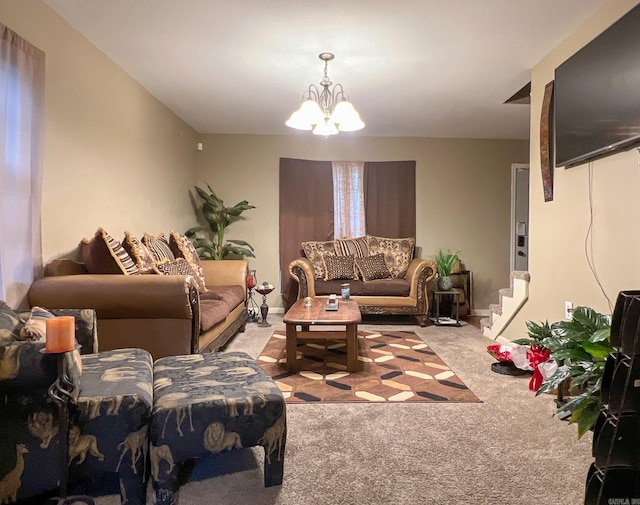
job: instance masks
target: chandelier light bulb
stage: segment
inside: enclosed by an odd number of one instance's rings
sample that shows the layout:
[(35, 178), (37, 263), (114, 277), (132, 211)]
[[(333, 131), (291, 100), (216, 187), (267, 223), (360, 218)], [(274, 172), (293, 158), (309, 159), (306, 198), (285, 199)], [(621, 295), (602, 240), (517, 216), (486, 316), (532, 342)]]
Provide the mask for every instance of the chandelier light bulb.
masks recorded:
[(365, 125), (358, 113), (350, 102), (345, 100), (340, 102), (336, 105), (333, 113), (331, 119), (337, 126), (340, 131), (356, 131), (362, 129)]
[(293, 112), (285, 124), (290, 127), (306, 131), (313, 130), (314, 135), (330, 136), (342, 132), (356, 131), (364, 128), (365, 124), (345, 93), (341, 84), (333, 84), (329, 78), (327, 72), (328, 62), (334, 58), (333, 53), (322, 53), (318, 56), (324, 63), (324, 74), (323, 79), (320, 83), (321, 89), (314, 84), (310, 84), (308, 89), (303, 96), (303, 102), (297, 110)]
[(326, 119), (314, 127), (312, 134), (319, 135), (327, 137), (328, 136), (335, 135), (339, 133), (339, 131), (334, 123), (330, 119)]

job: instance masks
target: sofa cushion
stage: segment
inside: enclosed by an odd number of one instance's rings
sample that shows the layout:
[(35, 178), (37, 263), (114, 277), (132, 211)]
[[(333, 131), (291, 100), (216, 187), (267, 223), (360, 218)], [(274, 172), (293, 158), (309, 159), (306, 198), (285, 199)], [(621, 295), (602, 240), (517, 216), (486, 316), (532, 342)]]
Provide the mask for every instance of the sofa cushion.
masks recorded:
[(325, 275), (324, 280), (335, 280), (339, 279), (346, 280), (352, 280), (357, 278), (354, 262), (354, 256), (333, 256), (327, 255), (322, 257), (325, 269)]
[(245, 301), (245, 290), (240, 285), (220, 285), (218, 286), (211, 286), (206, 293), (202, 294), (200, 298), (203, 299), (218, 299), (224, 302), (228, 307), (230, 311)]
[(0, 343), (11, 342), (20, 339), (20, 330), (24, 322), (21, 319), (18, 313), (9, 307), (4, 301), (0, 301)]
[(153, 236), (145, 232), (142, 239), (143, 244), (150, 250), (155, 260), (159, 262), (166, 260), (172, 261), (176, 259), (167, 241), (162, 233), (157, 236)]
[(115, 274), (136, 275), (140, 273), (134, 261), (124, 248), (119, 241), (115, 239), (100, 226), (92, 239), (84, 238), (82, 241), (82, 257), (88, 272), (92, 274)]
[(335, 253), (340, 256), (352, 256), (356, 258), (361, 257), (368, 257), (368, 246), (366, 237), (358, 237), (360, 238), (344, 239), (336, 239), (334, 242)]
[(141, 273), (149, 273), (153, 272), (153, 266), (155, 261), (156, 261), (150, 250), (134, 235), (127, 231), (125, 231), (125, 236), (122, 245), (133, 260)]
[(184, 258), (177, 258), (179, 259), (170, 260), (166, 259), (155, 263), (153, 268), (156, 273), (162, 275), (187, 275), (195, 278), (195, 273), (191, 267)]
[(206, 291), (204, 271), (197, 251), (189, 238), (172, 230), (170, 233), (169, 241), (169, 245), (173, 253), (176, 258), (184, 258), (189, 264), (195, 273), (200, 293)]
[(410, 290), (410, 283), (404, 279), (379, 279), (375, 280), (369, 281), (362, 283), (362, 288), (361, 295), (366, 296), (409, 296)]
[(325, 273), (325, 267), (322, 258), (325, 256), (336, 256), (334, 241), (327, 241), (323, 242), (313, 241), (309, 241), (301, 243), (305, 256), (311, 261), (314, 271), (314, 277), (317, 279), (324, 279)]
[[(403, 279), (383, 279), (370, 281), (354, 280), (349, 282), (350, 286), (350, 296), (408, 296), (410, 292), (410, 283)], [(333, 294), (339, 294), (341, 291), (341, 284), (345, 282), (341, 280), (326, 281), (320, 280), (315, 280), (315, 292), (318, 296)]]
[(415, 238), (386, 238), (367, 235), (368, 241), (369, 257), (380, 253), (384, 254), (385, 261), (390, 272), (392, 278), (403, 278), (409, 265), (413, 258), (415, 242)]
[(229, 307), (224, 300), (212, 299), (200, 299), (200, 329), (203, 333), (211, 328), (216, 324), (224, 320), (229, 315), (230, 311)]
[(382, 253), (364, 258), (355, 258), (355, 264), (361, 278), (365, 281), (369, 281), (377, 279), (386, 279), (391, 277), (391, 275), (384, 259), (384, 255)]

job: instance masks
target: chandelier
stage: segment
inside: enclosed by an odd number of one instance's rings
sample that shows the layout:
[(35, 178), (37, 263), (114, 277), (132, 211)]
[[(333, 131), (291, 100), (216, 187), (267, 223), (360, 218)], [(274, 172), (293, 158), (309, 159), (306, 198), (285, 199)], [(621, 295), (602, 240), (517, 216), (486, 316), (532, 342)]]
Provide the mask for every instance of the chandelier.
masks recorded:
[(343, 132), (356, 131), (362, 129), (365, 125), (358, 113), (351, 103), (341, 84), (333, 84), (328, 77), (327, 72), (328, 62), (334, 59), (334, 54), (325, 52), (320, 54), (319, 58), (324, 62), (324, 77), (320, 83), (322, 87), (321, 91), (315, 84), (310, 84), (308, 90), (304, 92), (302, 105), (289, 117), (285, 124), (290, 127), (302, 130), (313, 130), (313, 134), (326, 136), (333, 135)]

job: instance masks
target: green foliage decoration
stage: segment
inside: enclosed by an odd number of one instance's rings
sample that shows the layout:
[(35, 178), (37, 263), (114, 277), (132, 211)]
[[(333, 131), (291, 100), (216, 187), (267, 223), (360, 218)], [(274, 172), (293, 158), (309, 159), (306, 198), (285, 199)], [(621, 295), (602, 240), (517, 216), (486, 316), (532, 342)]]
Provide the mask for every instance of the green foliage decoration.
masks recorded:
[(449, 249), (438, 249), (434, 257), (433, 258), (435, 263), (440, 277), (445, 277), (449, 276), (453, 273), (453, 269), (456, 263), (459, 259), (457, 252), (455, 252)]
[(578, 307), (573, 311), (571, 320), (556, 322), (550, 325), (546, 322), (542, 324), (527, 322), (529, 338), (517, 340), (513, 343), (524, 345), (536, 345), (551, 350), (551, 356), (559, 365), (557, 371), (542, 384), (536, 395), (542, 394), (562, 386), (567, 380), (570, 394), (575, 395), (566, 403), (559, 406), (557, 412), (571, 411), (569, 422), (577, 424), (579, 438), (593, 427), (603, 405), (600, 394), (602, 378), (607, 357), (614, 350), (610, 343), (610, 318), (587, 307)]
[(191, 228), (184, 233), (193, 243), (201, 259), (209, 259), (220, 260), (232, 254), (249, 257), (255, 257), (253, 248), (248, 242), (241, 240), (225, 240), (224, 235), (227, 227), (240, 219), (243, 212), (256, 207), (244, 200), (231, 207), (225, 207), (223, 200), (217, 196), (211, 186), (207, 182), (208, 192), (195, 185), (195, 190), (202, 201), (202, 215), (208, 223), (209, 227), (197, 226)]

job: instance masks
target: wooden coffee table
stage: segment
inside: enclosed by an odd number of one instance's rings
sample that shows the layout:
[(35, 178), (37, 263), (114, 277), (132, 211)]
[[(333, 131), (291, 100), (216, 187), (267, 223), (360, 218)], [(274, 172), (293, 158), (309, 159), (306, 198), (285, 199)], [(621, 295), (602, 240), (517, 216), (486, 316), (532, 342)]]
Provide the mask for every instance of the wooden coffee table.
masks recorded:
[[(307, 307), (302, 299), (295, 302), (285, 315), (287, 363), (288, 371), (294, 373), (298, 371), (297, 356), (297, 340), (338, 339), (345, 339), (347, 352), (347, 372), (357, 372), (358, 363), (357, 326), (361, 321), (361, 314), (356, 301), (339, 299), (338, 311), (326, 311), (326, 298), (313, 298), (311, 306)], [(332, 325), (345, 326), (345, 330), (333, 330), (311, 331), (310, 326)]]

